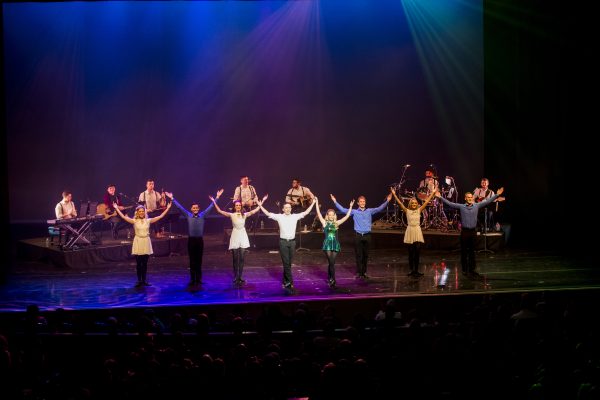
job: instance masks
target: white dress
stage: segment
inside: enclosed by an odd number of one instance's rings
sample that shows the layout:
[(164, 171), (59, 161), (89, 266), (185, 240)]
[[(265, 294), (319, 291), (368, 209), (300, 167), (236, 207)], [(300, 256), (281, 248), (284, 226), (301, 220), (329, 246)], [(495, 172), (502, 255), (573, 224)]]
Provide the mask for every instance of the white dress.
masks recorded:
[(250, 247), (249, 241), (247, 233), (245, 229), (245, 220), (246, 218), (242, 215), (235, 213), (231, 213), (230, 216), (232, 223), (233, 228), (231, 233), (229, 246), (229, 250), (241, 248), (246, 248)]
[(150, 223), (148, 218), (142, 219), (136, 218), (134, 224), (133, 223), (135, 234), (132, 247), (132, 255), (149, 255), (153, 254), (152, 244), (150, 237)]
[(420, 242), (424, 243), (424, 239), (420, 225), (420, 219), (421, 213), (418, 209), (414, 210), (407, 209), (406, 211), (407, 223), (408, 225), (406, 229), (404, 239), (404, 243), (411, 244), (415, 242)]

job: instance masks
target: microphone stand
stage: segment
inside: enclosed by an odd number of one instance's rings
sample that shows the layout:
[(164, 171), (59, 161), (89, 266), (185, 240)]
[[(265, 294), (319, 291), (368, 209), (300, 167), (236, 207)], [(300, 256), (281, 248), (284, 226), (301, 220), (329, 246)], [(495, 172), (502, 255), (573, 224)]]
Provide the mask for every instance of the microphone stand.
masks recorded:
[(488, 210), (487, 205), (483, 210), (485, 214), (484, 215), (484, 228), (483, 233), (484, 239), (484, 248), (478, 251), (480, 253), (493, 253), (495, 252), (487, 248), (487, 235), (488, 215)]

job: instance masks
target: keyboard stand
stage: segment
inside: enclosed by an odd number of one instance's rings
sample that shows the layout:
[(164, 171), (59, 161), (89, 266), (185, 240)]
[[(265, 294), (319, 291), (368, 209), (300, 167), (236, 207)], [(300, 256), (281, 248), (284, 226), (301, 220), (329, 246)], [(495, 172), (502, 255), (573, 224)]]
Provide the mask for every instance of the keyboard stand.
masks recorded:
[(84, 235), (90, 228), (94, 220), (87, 220), (77, 229), (73, 228), (70, 224), (65, 224), (60, 228), (64, 228), (63, 227), (73, 233), (73, 236), (69, 239), (65, 245), (63, 245), (63, 249), (70, 250), (74, 247), (78, 240), (82, 240), (85, 244), (92, 244)]

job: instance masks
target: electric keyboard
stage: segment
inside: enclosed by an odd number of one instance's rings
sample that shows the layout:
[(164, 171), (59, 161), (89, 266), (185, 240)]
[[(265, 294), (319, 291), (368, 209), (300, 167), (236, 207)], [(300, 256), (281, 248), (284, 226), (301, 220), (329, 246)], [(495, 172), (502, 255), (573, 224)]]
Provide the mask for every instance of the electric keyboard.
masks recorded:
[(67, 219), (53, 219), (47, 220), (47, 224), (54, 226), (60, 226), (60, 229), (66, 231), (70, 232), (69, 236), (70, 236), (62, 247), (62, 250), (71, 250), (76, 248), (75, 245), (79, 239), (86, 244), (92, 244), (84, 235), (97, 220), (103, 220), (103, 214), (95, 214), (97, 215), (92, 215)]
[(46, 222), (50, 225), (76, 224), (82, 222), (89, 221), (93, 221), (103, 219), (103, 215), (101, 214), (95, 214), (97, 215), (92, 215), (88, 216), (72, 218), (68, 219), (50, 219)]

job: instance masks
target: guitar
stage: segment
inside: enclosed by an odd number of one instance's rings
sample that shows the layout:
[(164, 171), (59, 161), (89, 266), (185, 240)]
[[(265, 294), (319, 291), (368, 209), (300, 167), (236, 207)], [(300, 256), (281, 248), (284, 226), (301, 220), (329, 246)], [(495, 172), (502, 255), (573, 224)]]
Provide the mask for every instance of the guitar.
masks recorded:
[(299, 195), (294, 195), (290, 194), (286, 196), (290, 198), (290, 200), (295, 199), (299, 202), (301, 207), (305, 209), (311, 205), (313, 201), (313, 200), (310, 196), (306, 195), (305, 196)]
[[(116, 211), (116, 210), (111, 213), (108, 212), (109, 208), (103, 203), (97, 206), (96, 210), (96, 214), (100, 214), (103, 215), (103, 220), (105, 220), (109, 219), (118, 215)], [(124, 211), (133, 208), (133, 206), (127, 206), (121, 211)]]

